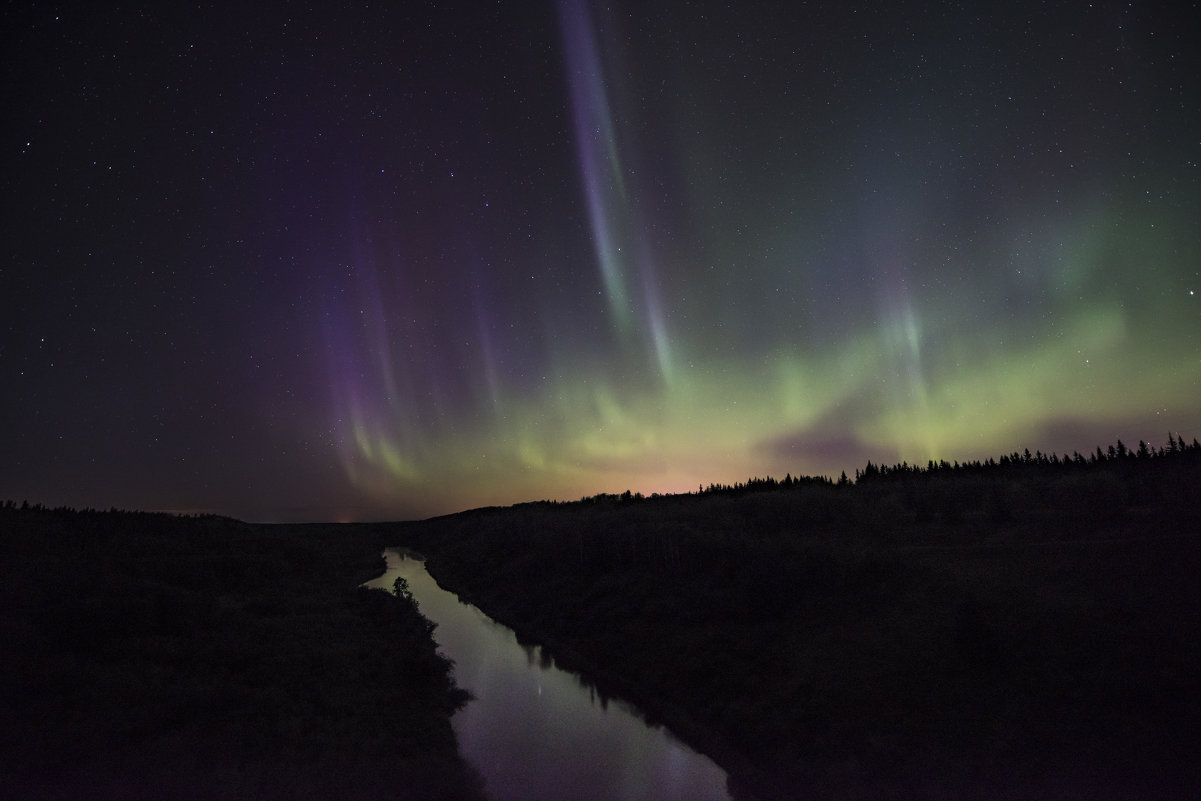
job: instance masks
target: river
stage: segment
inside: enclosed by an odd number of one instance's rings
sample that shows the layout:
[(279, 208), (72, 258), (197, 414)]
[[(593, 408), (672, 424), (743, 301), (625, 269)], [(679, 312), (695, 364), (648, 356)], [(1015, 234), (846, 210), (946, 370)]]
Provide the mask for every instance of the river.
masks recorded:
[(438, 626), (433, 635), (443, 653), (455, 661), (455, 681), (476, 697), (451, 718), (463, 755), (483, 775), (491, 801), (730, 801), (725, 772), (706, 757), (691, 750), (661, 727), (649, 727), (630, 706), (618, 700), (603, 701), (575, 674), (558, 669), (540, 647), (519, 645), (514, 632), (438, 586), (420, 560), (398, 550), (386, 550), (387, 572), (366, 585), (390, 589), (398, 576), (404, 577), (423, 614)]

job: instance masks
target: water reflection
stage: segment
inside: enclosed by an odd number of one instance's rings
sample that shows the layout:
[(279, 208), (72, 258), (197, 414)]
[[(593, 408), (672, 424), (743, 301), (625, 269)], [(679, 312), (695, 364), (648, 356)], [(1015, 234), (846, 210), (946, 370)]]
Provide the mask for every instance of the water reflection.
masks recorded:
[(725, 773), (709, 759), (692, 751), (660, 728), (649, 727), (622, 702), (603, 699), (575, 674), (559, 670), (539, 646), (518, 643), (514, 632), (437, 586), (419, 561), (399, 551), (388, 550), (388, 572), (368, 585), (390, 589), (397, 576), (404, 576), (424, 615), (438, 625), (434, 635), (443, 653), (455, 660), (455, 680), (477, 697), (452, 718), (463, 754), (486, 779), (489, 796), (496, 801), (529, 801), (533, 799), (571, 799), (581, 801), (729, 801)]

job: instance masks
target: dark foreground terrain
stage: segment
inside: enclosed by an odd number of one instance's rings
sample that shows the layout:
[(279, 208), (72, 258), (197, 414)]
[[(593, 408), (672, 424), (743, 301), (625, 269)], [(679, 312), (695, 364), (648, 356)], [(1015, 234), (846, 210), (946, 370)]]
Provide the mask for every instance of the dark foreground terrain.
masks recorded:
[(0, 512), (0, 798), (11, 799), (471, 799), (482, 798), (478, 780), (460, 758), (449, 717), (465, 699), (431, 639), (431, 627), (410, 601), (356, 585), (383, 572), (382, 544), (367, 526), (254, 526), (227, 519), (19, 508), (9, 503)]
[(569, 504), (546, 503), (477, 511), (401, 526), (395, 536), (429, 555), (428, 567), (440, 583), (549, 649), (560, 664), (582, 670), (604, 691), (629, 697), (725, 766), (746, 798), (1113, 799), (1196, 799), (1201, 789), (1201, 447), (1172, 442), (1170, 449), (1110, 452), (1063, 460), (1025, 454), (974, 465), (867, 467), (854, 482), (758, 480), (681, 497), (600, 496)]
[(1071, 460), (1026, 454), (971, 465), (867, 466), (854, 480), (765, 479), (673, 497), (611, 496), (474, 511), (418, 523), (353, 526), (254, 526), (227, 519), (0, 506), (0, 799), (479, 799), (479, 780), (459, 756), (449, 716), (465, 700), (431, 639), (431, 626), (408, 599), (356, 586), (381, 572), (383, 545), (415, 546), (439, 581), (589, 677), (603, 694), (627, 696), (729, 770), (737, 797), (749, 799), (1196, 799), (1201, 786), (1201, 446), (1176, 440), (1163, 450), (1117, 448)]

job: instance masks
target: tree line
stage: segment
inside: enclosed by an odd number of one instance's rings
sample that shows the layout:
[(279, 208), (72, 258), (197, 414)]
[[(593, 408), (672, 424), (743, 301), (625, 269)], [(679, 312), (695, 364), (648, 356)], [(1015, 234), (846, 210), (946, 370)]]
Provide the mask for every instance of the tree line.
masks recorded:
[[(1041, 471), (1058, 474), (1097, 468), (1108, 469), (1120, 465), (1155, 463), (1162, 466), (1173, 465), (1177, 466), (1201, 464), (1201, 443), (1195, 438), (1188, 444), (1182, 435), (1169, 433), (1166, 444), (1157, 448), (1142, 440), (1132, 449), (1119, 439), (1104, 450), (1100, 445), (1086, 457), (1078, 451), (1060, 454), (1026, 450), (985, 459), (965, 461), (929, 460), (925, 466), (904, 461), (890, 465), (877, 464), (869, 460), (863, 468), (855, 470), (853, 480), (843, 471), (837, 481), (828, 476), (794, 475), (788, 473), (782, 480), (769, 476), (749, 478), (745, 481), (726, 484), (715, 482), (699, 486), (695, 493), (653, 493), (648, 496), (640, 492), (602, 493), (582, 497), (577, 503), (582, 505), (621, 504), (691, 495), (698, 496), (736, 496), (751, 493), (819, 487), (849, 488), (889, 480), (958, 476), (981, 476), (1004, 477), (1020, 474), (1028, 476)], [(534, 505), (561, 505), (556, 501), (536, 501)]]

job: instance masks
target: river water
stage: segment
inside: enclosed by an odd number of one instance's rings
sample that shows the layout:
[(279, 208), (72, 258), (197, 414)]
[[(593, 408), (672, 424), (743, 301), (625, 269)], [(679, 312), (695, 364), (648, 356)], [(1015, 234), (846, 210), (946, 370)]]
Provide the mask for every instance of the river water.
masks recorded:
[(455, 681), (476, 697), (451, 718), (463, 755), (484, 777), (489, 798), (498, 801), (729, 801), (725, 772), (706, 757), (691, 750), (660, 727), (649, 727), (627, 704), (613, 699), (605, 703), (575, 674), (558, 669), (539, 647), (519, 645), (514, 632), (439, 587), (426, 571), (423, 562), (398, 550), (386, 550), (387, 572), (366, 585), (391, 589), (397, 576), (404, 577), (423, 614), (438, 626), (433, 635), (443, 653), (455, 661)]

